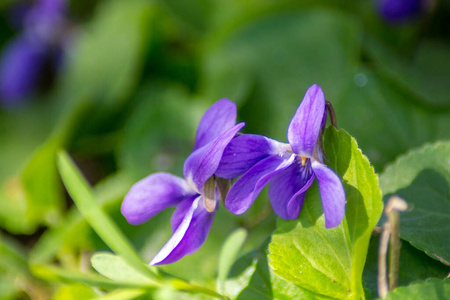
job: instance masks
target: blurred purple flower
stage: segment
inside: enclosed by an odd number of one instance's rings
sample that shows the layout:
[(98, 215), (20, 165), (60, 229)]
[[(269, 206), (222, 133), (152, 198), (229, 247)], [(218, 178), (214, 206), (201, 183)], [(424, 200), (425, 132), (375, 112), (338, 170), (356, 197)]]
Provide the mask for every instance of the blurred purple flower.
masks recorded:
[(145, 222), (161, 211), (171, 206), (177, 207), (171, 219), (172, 236), (150, 263), (151, 265), (168, 264), (177, 261), (187, 254), (191, 254), (200, 248), (207, 236), (220, 201), (221, 195), (220, 191), (221, 187), (220, 180), (214, 176), (225, 148), (245, 123), (236, 124), (236, 105), (227, 99), (222, 99), (217, 102), (206, 111), (201, 120), (197, 131), (195, 145), (192, 153), (186, 160), (184, 166), (184, 179), (167, 173), (155, 173), (141, 180), (132, 187), (122, 203), (121, 211), (129, 223), (136, 225)]
[(21, 6), (12, 13), (15, 18), (13, 23), (22, 27), (22, 33), (6, 45), (0, 57), (0, 102), (6, 105), (11, 105), (18, 104), (33, 93), (42, 80), (43, 72), (47, 65), (57, 69), (66, 40), (62, 38), (62, 31), (64, 30), (66, 6), (66, 0), (37, 0), (33, 6)]
[(304, 201), (305, 193), (316, 177), (317, 178), (323, 206), (326, 228), (332, 228), (340, 225), (345, 213), (345, 192), (340, 178), (324, 164), (319, 143), (326, 121), (325, 98), (321, 88), (317, 85), (313, 85), (308, 90), (300, 106), (290, 123), (287, 136), (289, 144), (282, 143), (262, 136), (245, 134), (234, 138), (225, 150), (219, 167), (216, 172), (217, 176), (224, 178), (233, 178), (243, 174), (230, 189), (225, 201), (226, 208), (236, 214), (243, 214), (252, 204), (265, 185), (270, 181), (269, 190), (269, 196), (273, 209), (278, 216), (284, 219), (297, 219)]
[(425, 11), (426, 5), (426, 0), (378, 0), (378, 9), (380, 14), (384, 20), (390, 23), (397, 24), (405, 22), (410, 20), (418, 16)]
[(10, 104), (12, 105), (26, 97), (35, 89), (39, 81), (40, 74), (47, 56), (45, 47), (40, 43), (25, 36), (20, 36), (8, 44), (4, 50), (0, 59), (0, 97), (4, 104)]

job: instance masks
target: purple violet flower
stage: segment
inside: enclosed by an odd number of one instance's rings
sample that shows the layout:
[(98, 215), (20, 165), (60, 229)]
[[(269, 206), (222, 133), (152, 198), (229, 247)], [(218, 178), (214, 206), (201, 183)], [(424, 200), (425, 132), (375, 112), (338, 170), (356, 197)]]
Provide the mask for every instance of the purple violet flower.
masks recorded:
[(405, 22), (410, 20), (418, 16), (425, 11), (426, 5), (426, 0), (378, 0), (378, 9), (380, 14), (384, 20), (390, 23), (397, 24)]
[(197, 130), (195, 146), (192, 153), (186, 160), (184, 166), (184, 179), (167, 173), (155, 173), (141, 180), (132, 187), (122, 203), (121, 211), (129, 223), (136, 225), (145, 222), (161, 211), (171, 206), (177, 206), (171, 219), (172, 236), (150, 263), (150, 265), (167, 264), (177, 261), (187, 254), (191, 254), (201, 247), (206, 238), (219, 205), (223, 180), (214, 176), (215, 172), (219, 165), (224, 150), (228, 144), (245, 124), (243, 123), (236, 124), (236, 105), (227, 99), (222, 99), (217, 102), (206, 111), (201, 120)]
[(35, 90), (40, 80), (40, 75), (43, 68), (47, 55), (45, 47), (39, 42), (24, 36), (20, 36), (9, 43), (3, 51), (0, 61), (0, 100), (7, 105), (13, 105), (26, 97), (30, 96), (30, 93)]
[(234, 178), (243, 174), (231, 188), (225, 200), (225, 207), (234, 214), (242, 214), (250, 207), (265, 185), (270, 181), (268, 194), (273, 208), (278, 216), (284, 219), (297, 219), (304, 201), (306, 191), (317, 177), (325, 218), (326, 229), (338, 226), (343, 219), (345, 212), (345, 192), (341, 181), (334, 171), (324, 165), (319, 143), (326, 121), (325, 98), (321, 88), (317, 85), (313, 85), (308, 90), (289, 126), (287, 136), (289, 144), (282, 143), (259, 135), (244, 134), (233, 139), (226, 149), (216, 175), (223, 178)]
[(20, 7), (20, 13), (16, 12), (14, 15), (17, 19), (12, 21), (23, 26), (23, 31), (21, 34), (6, 45), (0, 58), (0, 102), (6, 105), (11, 105), (18, 104), (31, 95), (42, 81), (42, 74), (47, 65), (56, 69), (67, 40), (63, 37), (63, 33), (66, 23), (65, 17), (66, 7), (66, 0), (37, 0), (33, 6)]

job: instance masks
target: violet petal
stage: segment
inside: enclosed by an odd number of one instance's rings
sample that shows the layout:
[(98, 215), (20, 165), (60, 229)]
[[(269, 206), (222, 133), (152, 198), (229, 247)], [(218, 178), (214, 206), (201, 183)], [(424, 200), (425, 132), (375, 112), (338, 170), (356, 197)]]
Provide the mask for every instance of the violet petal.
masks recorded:
[(256, 198), (263, 188), (273, 176), (290, 166), (294, 162), (295, 156), (293, 154), (285, 158), (279, 155), (272, 155), (259, 162), (240, 178), (235, 183), (231, 188), (226, 198), (225, 203), (226, 208), (231, 212), (235, 214), (242, 214), (251, 206)]
[(184, 198), (177, 206), (171, 218), (171, 224), (172, 232), (175, 232), (178, 227), (181, 223), (182, 221), (185, 217), (189, 210), (192, 205), (193, 201), (199, 196), (199, 194), (195, 194), (194, 196)]
[(299, 156), (311, 157), (316, 146), (320, 132), (325, 108), (325, 98), (321, 88), (317, 85), (312, 85), (307, 91), (304, 98), (291, 121), (288, 130), (288, 140), (294, 153), (301, 155)]
[(378, 0), (378, 9), (383, 19), (390, 23), (397, 24), (410, 20), (418, 16), (425, 11), (425, 5), (426, 1), (418, 0)]
[(166, 173), (155, 173), (145, 178), (133, 185), (133, 186), (125, 197), (120, 210), (130, 224), (137, 225), (143, 223), (161, 211), (168, 207), (177, 205), (183, 199), (190, 196), (195, 195), (195, 193), (187, 184), (185, 180), (176, 176)]
[(206, 239), (214, 218), (215, 212), (210, 213), (202, 206), (203, 197), (199, 195), (192, 203), (185, 216), (170, 239), (152, 260), (149, 265), (169, 264), (177, 261), (186, 255), (191, 254), (200, 248)]
[(204, 114), (199, 124), (196, 135), (196, 140), (193, 152), (198, 149), (204, 146), (223, 133), (235, 125), (237, 112), (236, 111), (236, 105), (228, 99), (221, 99), (211, 106)]
[(301, 166), (301, 164), (295, 163), (285, 170), (284, 170), (273, 177), (269, 185), (268, 195), (275, 213), (280, 217), (287, 220), (297, 218), (303, 205), (304, 195), (305, 191), (309, 188), (313, 181), (314, 177), (309, 160), (305, 166)]
[(39, 82), (39, 76), (44, 66), (46, 57), (46, 47), (41, 43), (23, 35), (10, 42), (4, 50), (0, 59), (0, 100), (5, 104), (16, 104), (34, 92)]
[(61, 33), (62, 28), (64, 28), (65, 24), (67, 4), (65, 0), (40, 0), (32, 7), (26, 17), (25, 22), (25, 27), (26, 31), (44, 42), (52, 44), (56, 41)]
[(209, 178), (214, 174), (218, 167), (224, 150), (227, 145), (236, 134), (245, 124), (243, 123), (239, 123), (226, 131), (222, 134), (204, 146), (193, 152), (186, 160), (184, 166), (184, 176), (191, 186), (195, 186), (198, 192), (200, 192), (203, 185), (206, 181)]
[(260, 135), (247, 134), (236, 137), (229, 143), (224, 152), (218, 168), (215, 174), (220, 177), (230, 179), (240, 176), (246, 172), (257, 163), (270, 155), (287, 151), (290, 146)]
[(342, 182), (336, 173), (326, 166), (316, 161), (313, 161), (312, 166), (314, 173), (318, 180), (319, 188), (321, 196), (324, 214), (326, 228), (332, 228), (338, 226), (344, 218), (345, 212), (345, 193)]

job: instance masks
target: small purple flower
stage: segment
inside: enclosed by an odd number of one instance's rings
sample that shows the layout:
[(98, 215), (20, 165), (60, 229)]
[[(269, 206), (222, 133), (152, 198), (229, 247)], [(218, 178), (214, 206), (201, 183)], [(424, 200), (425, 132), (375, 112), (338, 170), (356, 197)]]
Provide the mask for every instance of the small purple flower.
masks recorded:
[(35, 90), (40, 80), (40, 75), (44, 65), (47, 54), (45, 47), (39, 42), (24, 36), (20, 36), (8, 44), (4, 50), (0, 59), (0, 98), (5, 105), (12, 105), (29, 96), (32, 91)]
[(56, 69), (67, 40), (62, 37), (66, 22), (65, 18), (66, 6), (66, 0), (38, 0), (33, 6), (21, 7), (19, 11), (14, 14), (17, 19), (13, 21), (23, 27), (20, 35), (7, 44), (0, 58), (0, 102), (6, 105), (11, 105), (18, 104), (33, 93), (42, 81), (43, 73), (48, 65)]
[(317, 177), (325, 218), (326, 228), (332, 228), (340, 225), (345, 213), (345, 192), (340, 178), (329, 168), (324, 164), (319, 143), (326, 121), (325, 98), (321, 88), (317, 85), (313, 85), (308, 90), (301, 104), (289, 125), (287, 136), (289, 144), (282, 143), (262, 136), (245, 134), (237, 137), (229, 144), (225, 151), (216, 175), (223, 178), (233, 178), (243, 174), (230, 189), (225, 201), (226, 208), (236, 214), (243, 214), (252, 204), (265, 185), (270, 181), (269, 190), (269, 196), (273, 209), (278, 216), (284, 219), (297, 219), (304, 201), (306, 191)]
[(217, 102), (206, 111), (201, 120), (197, 131), (195, 145), (192, 153), (186, 160), (184, 166), (184, 179), (167, 173), (155, 173), (141, 180), (132, 187), (122, 203), (121, 211), (129, 223), (136, 225), (145, 222), (161, 211), (171, 206), (177, 206), (171, 219), (172, 236), (150, 263), (150, 265), (167, 264), (177, 261), (187, 254), (191, 254), (200, 248), (206, 238), (219, 205), (221, 194), (221, 179), (214, 176), (226, 147), (236, 134), (245, 124), (241, 123), (236, 125), (236, 105), (227, 99), (222, 99)]
[(426, 5), (426, 0), (378, 0), (378, 9), (380, 14), (384, 20), (390, 23), (402, 23), (410, 20), (418, 16), (425, 11)]

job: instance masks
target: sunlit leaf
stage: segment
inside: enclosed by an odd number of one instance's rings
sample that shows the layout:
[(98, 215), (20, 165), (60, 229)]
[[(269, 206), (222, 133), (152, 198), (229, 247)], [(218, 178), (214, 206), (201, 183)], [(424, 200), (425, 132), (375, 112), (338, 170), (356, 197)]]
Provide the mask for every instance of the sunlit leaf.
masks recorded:
[[(76, 245), (81, 248), (86, 241), (87, 237), (79, 233), (86, 225), (85, 220), (76, 207), (72, 207), (66, 214), (60, 226), (53, 227), (46, 230), (31, 250), (29, 255), (31, 263), (45, 263), (51, 261), (54, 256), (68, 244)], [(112, 202), (121, 200), (129, 189), (131, 185), (129, 178), (120, 174), (113, 174), (96, 185), (93, 191), (95, 197), (98, 201), (100, 206), (103, 208)]]
[(76, 284), (70, 284), (62, 286), (55, 294), (52, 298), (55, 300), (85, 300), (94, 298), (96, 295), (92, 288), (89, 287), (84, 284), (78, 284), (74, 283)]
[(81, 213), (97, 233), (105, 242), (109, 247), (117, 253), (123, 256), (129, 264), (139, 272), (149, 277), (154, 279), (155, 275), (151, 269), (144, 265), (126, 238), (111, 219), (100, 207), (92, 192), (90, 187), (66, 152), (60, 152), (58, 156), (58, 168), (64, 183), (68, 191)]
[(115, 281), (124, 282), (129, 282), (137, 284), (140, 284), (144, 286), (153, 283), (148, 278), (142, 275), (128, 265), (123, 259), (118, 256), (114, 255), (110, 253), (96, 253), (91, 259), (91, 263), (95, 270), (104, 276)]
[(139, 287), (139, 285), (128, 282), (120, 282), (111, 280), (104, 277), (96, 274), (88, 273), (88, 274), (75, 271), (71, 271), (58, 267), (51, 265), (43, 265), (37, 264), (30, 267), (31, 272), (37, 277), (50, 282), (84, 283), (92, 286), (108, 288), (127, 287)]
[(92, 298), (92, 300), (96, 300), (94, 299), (101, 300), (122, 300), (135, 299), (140, 296), (146, 293), (145, 292), (145, 291), (138, 289), (122, 289), (120, 290), (114, 291), (107, 294), (103, 295), (100, 297)]

